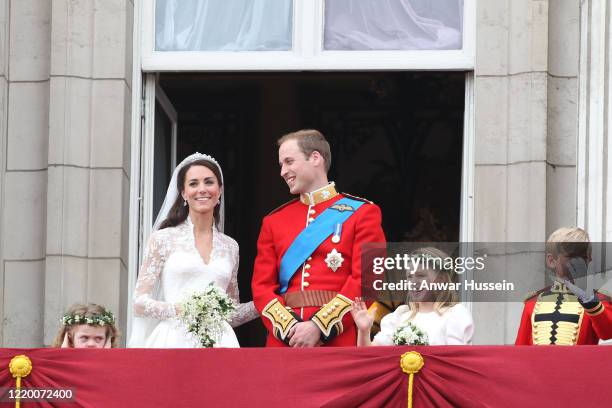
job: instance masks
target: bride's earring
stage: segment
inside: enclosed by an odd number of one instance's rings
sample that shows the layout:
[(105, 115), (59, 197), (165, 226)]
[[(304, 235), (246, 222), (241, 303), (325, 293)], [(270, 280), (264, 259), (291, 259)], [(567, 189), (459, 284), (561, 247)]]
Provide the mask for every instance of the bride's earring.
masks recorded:
[(187, 202), (185, 199), (183, 205), (184, 207), (187, 206)]

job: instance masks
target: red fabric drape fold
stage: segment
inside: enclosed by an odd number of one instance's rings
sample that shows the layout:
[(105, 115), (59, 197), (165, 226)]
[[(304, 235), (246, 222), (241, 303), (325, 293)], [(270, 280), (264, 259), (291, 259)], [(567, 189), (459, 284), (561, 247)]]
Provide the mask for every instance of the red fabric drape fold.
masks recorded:
[(119, 349), (110, 350), (0, 349), (0, 387), (15, 386), (7, 364), (14, 355), (25, 354), (33, 361), (33, 371), (23, 382), (23, 387), (72, 388), (77, 398), (72, 404), (53, 402), (23, 402), (23, 408), (38, 406), (118, 407), (127, 406), (304, 407), (406, 407), (408, 376), (402, 372), (399, 364), (401, 354), (413, 349), (422, 354), (426, 365), (414, 378), (414, 407), (468, 407), (573, 406), (606, 407), (611, 405), (609, 380), (612, 376), (612, 348), (603, 346), (556, 347), (469, 346), (440, 346), (435, 347), (395, 347), (292, 349), (225, 349), (169, 350)]

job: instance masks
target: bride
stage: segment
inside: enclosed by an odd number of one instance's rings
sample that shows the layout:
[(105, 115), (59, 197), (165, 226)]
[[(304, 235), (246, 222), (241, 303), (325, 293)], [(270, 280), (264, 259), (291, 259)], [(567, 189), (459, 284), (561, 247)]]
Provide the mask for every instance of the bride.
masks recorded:
[(212, 156), (195, 153), (182, 161), (174, 171), (164, 202), (157, 218), (146, 250), (133, 297), (135, 317), (129, 347), (160, 348), (200, 348), (198, 341), (177, 318), (181, 310), (180, 302), (186, 299), (190, 294), (204, 290), (211, 282), (224, 290), (238, 305), (237, 310), (215, 347), (240, 347), (232, 329), (259, 316), (252, 302), (240, 304), (237, 281), (238, 261), (238, 243), (223, 233), (224, 217), (223, 176), (219, 165)]

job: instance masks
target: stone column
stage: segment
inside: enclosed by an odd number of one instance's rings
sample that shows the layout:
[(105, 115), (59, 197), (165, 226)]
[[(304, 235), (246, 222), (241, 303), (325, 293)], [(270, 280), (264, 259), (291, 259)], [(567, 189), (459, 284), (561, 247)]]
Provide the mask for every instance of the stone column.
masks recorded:
[[(517, 0), (513, 1), (478, 1), (477, 6), (477, 42), (475, 76), (475, 201), (474, 240), (478, 242), (541, 242), (546, 236), (547, 113), (548, 109), (548, 52), (549, 0)], [(475, 331), (475, 344), (513, 343), (520, 318), (522, 303), (473, 303), (474, 320), (483, 324)]]
[(106, 305), (119, 317), (122, 330), (125, 334), (127, 302), (127, 246), (129, 196), (130, 118), (131, 100), (133, 0), (53, 0), (51, 10), (51, 43), (49, 107), (49, 151), (45, 158), (48, 162), (46, 214), (44, 342), (48, 345), (56, 332), (58, 319), (65, 308), (75, 302), (92, 302)]
[[(578, 156), (577, 171), (578, 175), (577, 192), (577, 223), (588, 231), (592, 242), (612, 242), (612, 145), (610, 141), (610, 127), (612, 122), (612, 6), (608, 0), (582, 0), (580, 18), (580, 36), (579, 99)], [(592, 288), (601, 288), (612, 294), (612, 251), (607, 243), (605, 253), (596, 252), (593, 261), (594, 267), (609, 272), (596, 275), (589, 282)]]
[(549, 3), (549, 23), (548, 88), (548, 120), (546, 180), (546, 236), (562, 226), (576, 226), (576, 165), (578, 122), (578, 76), (580, 33), (580, 3), (575, 0), (557, 0)]
[(43, 345), (43, 317), (45, 282), (44, 277), (45, 255), (45, 218), (47, 199), (47, 173), (49, 106), (49, 56), (51, 3), (45, 0), (5, 0), (0, 2), (0, 23), (2, 34), (0, 58), (2, 57), (0, 83), (0, 138), (2, 142), (0, 164), (1, 217), (0, 224), (0, 270), (2, 286), (2, 345), (6, 347), (30, 347)]
[(612, 72), (611, 56), (612, 49), (611, 4), (605, 0), (582, 0), (581, 6), (579, 88), (580, 99), (579, 105), (578, 166), (577, 213), (578, 223), (587, 229), (593, 241), (612, 241), (612, 200), (607, 199), (612, 191), (611, 163), (609, 138), (610, 126), (612, 122), (612, 100), (610, 76)]

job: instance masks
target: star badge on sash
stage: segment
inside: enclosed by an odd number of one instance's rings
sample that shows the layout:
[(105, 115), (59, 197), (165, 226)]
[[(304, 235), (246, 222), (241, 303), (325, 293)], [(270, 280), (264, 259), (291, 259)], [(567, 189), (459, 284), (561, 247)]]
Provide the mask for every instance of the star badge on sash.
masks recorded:
[(340, 268), (344, 260), (341, 253), (340, 253), (334, 248), (331, 252), (327, 254), (325, 261), (328, 267), (334, 272), (339, 268)]

